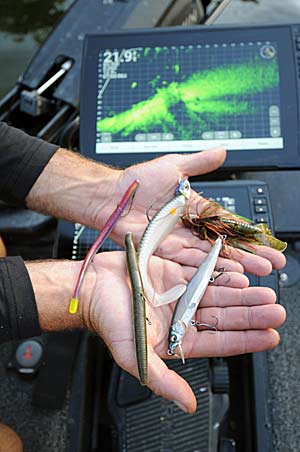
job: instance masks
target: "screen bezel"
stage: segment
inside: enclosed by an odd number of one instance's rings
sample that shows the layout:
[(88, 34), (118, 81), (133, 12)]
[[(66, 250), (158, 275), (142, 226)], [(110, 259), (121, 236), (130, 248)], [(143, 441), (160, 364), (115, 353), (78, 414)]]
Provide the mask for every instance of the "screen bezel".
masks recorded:
[(176, 27), (151, 29), (123, 32), (87, 35), (84, 44), (81, 80), (80, 125), (80, 147), (82, 154), (107, 164), (125, 167), (172, 152), (101, 154), (95, 152), (96, 136), (96, 113), (98, 57), (99, 51), (109, 48), (127, 48), (139, 46), (146, 47), (180, 45), (186, 45), (198, 43), (208, 44), (238, 41), (276, 41), (278, 46), (278, 57), (280, 84), (281, 126), (284, 143), (284, 149), (250, 150), (228, 151), (226, 160), (222, 168), (229, 169), (256, 169), (291, 168), (300, 167), (299, 142), (298, 88), (296, 76), (295, 49), (293, 40), (292, 25), (285, 25), (234, 27), (223, 26), (195, 27), (188, 28), (182, 27)]

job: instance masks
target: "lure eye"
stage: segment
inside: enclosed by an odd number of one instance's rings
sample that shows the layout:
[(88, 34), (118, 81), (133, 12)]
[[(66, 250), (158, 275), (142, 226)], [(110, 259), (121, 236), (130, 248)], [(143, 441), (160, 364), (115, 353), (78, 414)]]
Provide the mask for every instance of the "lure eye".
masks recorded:
[(170, 341), (174, 343), (174, 341), (175, 343), (177, 339), (176, 335), (172, 335), (170, 338)]

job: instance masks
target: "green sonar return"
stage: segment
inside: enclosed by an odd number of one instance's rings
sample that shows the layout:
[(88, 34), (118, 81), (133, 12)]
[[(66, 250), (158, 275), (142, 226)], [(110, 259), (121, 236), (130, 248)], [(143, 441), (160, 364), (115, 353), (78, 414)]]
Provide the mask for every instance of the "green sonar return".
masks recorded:
[[(217, 122), (220, 117), (254, 114), (258, 112), (258, 105), (255, 106), (247, 96), (258, 94), (279, 85), (278, 66), (275, 60), (262, 61), (257, 58), (256, 62), (230, 65), (194, 73), (186, 80), (182, 82), (172, 82), (167, 86), (157, 87), (155, 94), (124, 111), (97, 121), (97, 131), (102, 133), (121, 134), (124, 138), (134, 132), (150, 132), (157, 128), (164, 132), (175, 131), (177, 139), (192, 139), (192, 133), (196, 126), (202, 131), (207, 130), (212, 123)], [(191, 123), (190, 127), (184, 128), (176, 117), (186, 115)], [(176, 67), (175, 73), (179, 71), (179, 66)]]

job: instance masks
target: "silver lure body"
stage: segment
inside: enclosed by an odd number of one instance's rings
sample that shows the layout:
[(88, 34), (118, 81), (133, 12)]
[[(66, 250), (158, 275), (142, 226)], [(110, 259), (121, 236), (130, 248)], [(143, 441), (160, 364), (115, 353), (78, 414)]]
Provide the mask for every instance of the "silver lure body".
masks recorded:
[(185, 334), (190, 323), (194, 316), (198, 306), (204, 294), (209, 283), (217, 261), (222, 245), (222, 239), (218, 238), (207, 256), (200, 266), (187, 286), (186, 292), (182, 295), (177, 304), (174, 311), (169, 336), (169, 346), (168, 355), (174, 355), (176, 347), (181, 345)]
[(174, 228), (182, 215), (185, 209), (186, 202), (190, 195), (190, 185), (187, 179), (180, 183), (176, 191), (176, 196), (165, 204), (154, 216), (148, 225), (141, 239), (138, 250), (138, 262), (143, 283), (144, 291), (147, 298), (154, 306), (158, 306), (169, 303), (179, 298), (186, 289), (186, 284), (180, 284), (161, 294), (157, 293), (154, 289), (148, 275), (148, 264), (151, 256), (160, 244)]

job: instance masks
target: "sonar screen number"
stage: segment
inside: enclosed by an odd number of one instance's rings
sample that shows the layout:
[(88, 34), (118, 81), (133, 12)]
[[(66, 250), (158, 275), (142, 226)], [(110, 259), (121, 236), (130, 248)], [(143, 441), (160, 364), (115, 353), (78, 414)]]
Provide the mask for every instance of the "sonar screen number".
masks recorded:
[(125, 63), (136, 62), (138, 61), (138, 54), (137, 50), (133, 49), (124, 49), (120, 51), (118, 50), (111, 51), (106, 49), (103, 55), (103, 62), (106, 64), (122, 63), (125, 62)]

